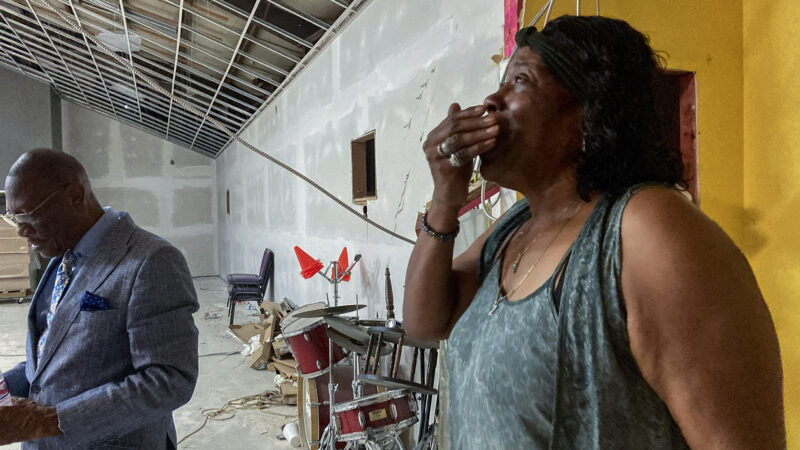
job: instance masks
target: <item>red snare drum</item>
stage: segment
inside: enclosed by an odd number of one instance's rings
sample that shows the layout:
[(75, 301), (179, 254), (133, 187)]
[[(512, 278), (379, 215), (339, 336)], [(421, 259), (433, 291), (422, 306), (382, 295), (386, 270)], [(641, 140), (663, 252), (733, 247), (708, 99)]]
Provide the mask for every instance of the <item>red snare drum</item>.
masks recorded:
[[(317, 450), (322, 433), (330, 422), (329, 395), (328, 385), (329, 375), (315, 378), (300, 378), (298, 385), (298, 400), (299, 432), (305, 448), (312, 450)], [(338, 366), (333, 368), (334, 383), (338, 384), (335, 396), (337, 403), (350, 401), (353, 399), (352, 388), (353, 372), (351, 367)], [(361, 387), (365, 394), (373, 394), (378, 391), (375, 386), (365, 384)], [(344, 443), (340, 445), (336, 448), (344, 448)]]
[[(328, 326), (321, 318), (298, 318), (283, 329), (283, 335), (290, 347), (301, 377), (310, 378), (318, 376), (327, 372), (329, 364), (329, 341), (326, 331)], [(338, 344), (332, 343), (333, 349), (333, 363), (337, 363), (345, 357), (343, 350)]]
[(338, 431), (338, 441), (345, 441), (369, 439), (379, 439), (393, 433), (399, 433), (417, 422), (417, 409), (413, 394), (402, 389), (367, 396), (344, 403), (337, 404), (334, 408), (334, 415)]

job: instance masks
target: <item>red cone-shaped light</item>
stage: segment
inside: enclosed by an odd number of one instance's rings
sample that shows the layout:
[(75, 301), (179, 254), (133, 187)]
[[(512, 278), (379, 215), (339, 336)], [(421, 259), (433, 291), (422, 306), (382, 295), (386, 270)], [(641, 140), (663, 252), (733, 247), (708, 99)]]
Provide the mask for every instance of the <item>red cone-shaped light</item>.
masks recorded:
[(320, 260), (316, 260), (301, 249), (295, 245), (294, 250), (301, 268), (300, 274), (306, 279), (313, 277), (317, 273), (323, 268), (323, 264)]
[[(345, 246), (338, 260), (338, 272), (340, 277), (349, 266), (349, 261), (347, 249)], [(350, 281), (350, 273), (347, 273), (342, 279), (341, 281), (347, 282)]]

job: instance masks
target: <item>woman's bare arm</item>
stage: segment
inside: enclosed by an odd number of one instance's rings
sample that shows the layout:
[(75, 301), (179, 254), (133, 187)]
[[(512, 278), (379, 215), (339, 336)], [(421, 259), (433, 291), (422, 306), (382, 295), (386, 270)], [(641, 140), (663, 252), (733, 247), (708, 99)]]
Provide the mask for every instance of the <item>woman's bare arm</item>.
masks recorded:
[(750, 267), (743, 255), (722, 229), (678, 193), (664, 188), (648, 188), (635, 195), (624, 212), (622, 223), (622, 288), (628, 315), (628, 330), (632, 352), (645, 379), (665, 402), (690, 446), (701, 449), (781, 449), (786, 445), (782, 399), (782, 373), (778, 343), (772, 320)]
[[(453, 261), (453, 241), (445, 242), (420, 233), (411, 256), (407, 270), (403, 308), (403, 323), (405, 331), (414, 338), (430, 340), (447, 338), (452, 327), (469, 304), (477, 289), (477, 263), (488, 232), (471, 245), (467, 251)], [(458, 211), (466, 201), (472, 165), (467, 163), (462, 167), (454, 167), (447, 156), (439, 153), (438, 146), (448, 140), (453, 151), (461, 152), (468, 161), (482, 152), (492, 148), (499, 130), (493, 116), (482, 117), (486, 110), (485, 106), (475, 106), (462, 110), (458, 104), (452, 104), (449, 109), (447, 117), (431, 131), (423, 146), (434, 182), (434, 192), (427, 220), (431, 229), (441, 233), (448, 233), (458, 228)]]
[(407, 333), (415, 338), (429, 340), (439, 340), (447, 338), (454, 324), (470, 304), (478, 288), (477, 270), (482, 247), (491, 229), (485, 232), (462, 254), (453, 260), (453, 242), (447, 243), (435, 240), (424, 233), (420, 234), (411, 255), (406, 275), (405, 294), (403, 308), (404, 328)]

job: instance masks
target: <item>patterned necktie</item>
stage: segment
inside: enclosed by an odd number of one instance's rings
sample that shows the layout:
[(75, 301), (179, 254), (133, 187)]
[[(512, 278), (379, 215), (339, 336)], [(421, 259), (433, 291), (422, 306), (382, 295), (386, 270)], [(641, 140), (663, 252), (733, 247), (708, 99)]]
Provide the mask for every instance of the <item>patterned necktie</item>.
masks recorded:
[(48, 335), (51, 327), (50, 326), (56, 310), (71, 279), (73, 266), (78, 256), (69, 249), (64, 255), (58, 268), (51, 298), (50, 308), (49, 308), (46, 319), (46, 327), (39, 339), (37, 350), (37, 365), (42, 356)]

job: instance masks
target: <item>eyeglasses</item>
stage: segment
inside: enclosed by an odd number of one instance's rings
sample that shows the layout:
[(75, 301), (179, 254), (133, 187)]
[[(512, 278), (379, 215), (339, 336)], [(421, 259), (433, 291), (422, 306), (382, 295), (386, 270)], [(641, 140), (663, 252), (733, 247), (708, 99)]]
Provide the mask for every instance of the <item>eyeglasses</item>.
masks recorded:
[(54, 191), (38, 205), (30, 211), (26, 213), (16, 214), (12, 214), (7, 208), (0, 217), (15, 228), (22, 224), (32, 224), (36, 219), (33, 215), (59, 191)]

